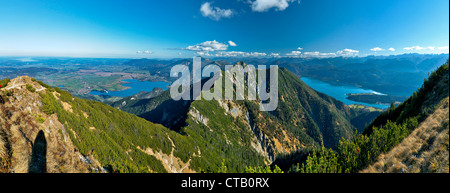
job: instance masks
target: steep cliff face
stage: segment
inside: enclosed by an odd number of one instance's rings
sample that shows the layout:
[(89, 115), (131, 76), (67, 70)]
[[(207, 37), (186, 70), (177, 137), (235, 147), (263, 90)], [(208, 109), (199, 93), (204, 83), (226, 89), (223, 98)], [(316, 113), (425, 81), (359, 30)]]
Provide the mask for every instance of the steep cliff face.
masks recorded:
[(258, 153), (264, 157), (267, 163), (272, 163), (275, 159), (277, 152), (284, 152), (287, 150), (282, 147), (278, 147), (281, 149), (276, 149), (274, 141), (267, 136), (264, 132), (258, 125), (254, 123), (254, 119), (247, 108), (246, 109), (245, 103), (240, 103), (235, 101), (219, 100), (217, 102), (224, 112), (224, 116), (229, 116), (233, 120), (237, 121), (236, 126), (239, 126), (239, 130), (242, 130), (242, 133), (248, 133), (246, 141), (250, 142), (249, 148)]
[(83, 157), (74, 146), (63, 125), (58, 120), (56, 115), (48, 115), (42, 112), (40, 108), (42, 105), (41, 98), (38, 93), (47, 92), (46, 88), (34, 81), (29, 77), (19, 77), (10, 81), (6, 87), (1, 88), (0, 93), (1, 100), (0, 107), (0, 170), (3, 172), (15, 172), (19, 173), (28, 172), (82, 172), (99, 171), (96, 165), (93, 157)]
[(257, 143), (253, 143), (252, 146), (257, 152), (263, 155), (269, 160), (272, 162), (275, 160), (275, 153), (272, 141), (265, 135), (263, 131), (254, 124), (253, 119), (249, 116), (251, 115), (247, 112), (246, 116), (246, 120), (248, 123), (249, 128), (250, 128), (253, 133)]

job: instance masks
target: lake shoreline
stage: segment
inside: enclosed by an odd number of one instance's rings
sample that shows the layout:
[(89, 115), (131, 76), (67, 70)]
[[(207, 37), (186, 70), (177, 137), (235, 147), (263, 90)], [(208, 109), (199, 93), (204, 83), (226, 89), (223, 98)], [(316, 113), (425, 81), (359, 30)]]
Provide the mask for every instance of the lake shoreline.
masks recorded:
[(170, 83), (162, 81), (158, 81), (154, 82), (150, 81), (142, 81), (135, 79), (123, 79), (119, 81), (123, 82), (122, 86), (126, 88), (118, 91), (110, 91), (105, 89), (104, 91), (94, 90), (90, 91), (89, 94), (95, 96), (99, 96), (104, 95), (112, 97), (126, 97), (131, 96), (138, 93), (142, 91), (149, 92), (150, 92), (155, 88), (157, 87), (163, 89), (163, 90), (167, 90)]
[(328, 95), (342, 102), (347, 105), (358, 104), (377, 108), (381, 109), (385, 109), (389, 107), (389, 105), (379, 104), (373, 104), (362, 102), (355, 101), (347, 99), (347, 95), (349, 94), (372, 93), (376, 94), (375, 93), (383, 95), (384, 94), (370, 89), (366, 89), (359, 87), (352, 86), (346, 85), (336, 85), (313, 78), (302, 76), (300, 79), (306, 84), (312, 88), (317, 91)]

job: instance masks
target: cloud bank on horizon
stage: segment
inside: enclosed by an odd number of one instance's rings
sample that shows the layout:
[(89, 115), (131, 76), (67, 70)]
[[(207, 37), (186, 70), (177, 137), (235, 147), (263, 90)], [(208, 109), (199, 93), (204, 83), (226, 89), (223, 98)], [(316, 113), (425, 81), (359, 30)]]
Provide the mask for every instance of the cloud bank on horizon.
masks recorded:
[[(333, 52), (324, 53), (317, 51), (310, 51), (302, 52), (303, 48), (299, 47), (295, 50), (289, 52), (282, 55), (279, 53), (250, 52), (236, 51), (227, 51), (229, 46), (234, 47), (238, 46), (236, 43), (230, 40), (228, 44), (219, 42), (215, 40), (211, 41), (208, 41), (184, 48), (181, 48), (184, 50), (195, 51), (197, 55), (201, 56), (216, 57), (269, 57), (278, 58), (283, 56), (286, 57), (304, 58), (313, 57), (319, 58), (340, 57), (352, 57), (359, 56), (360, 51), (352, 49), (347, 48)], [(402, 48), (405, 50), (411, 51), (418, 50), (436, 50), (435, 54), (449, 54), (449, 46), (436, 47), (430, 46), (426, 47), (416, 46)], [(382, 48), (378, 47), (370, 48), (370, 51), (375, 52), (393, 52), (397, 49), (391, 47), (387, 49)]]

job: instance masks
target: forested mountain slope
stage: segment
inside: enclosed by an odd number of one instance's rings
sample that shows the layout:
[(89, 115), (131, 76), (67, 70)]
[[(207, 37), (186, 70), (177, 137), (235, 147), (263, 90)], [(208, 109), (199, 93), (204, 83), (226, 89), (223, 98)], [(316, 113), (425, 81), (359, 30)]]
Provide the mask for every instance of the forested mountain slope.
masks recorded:
[[(246, 133), (238, 127), (234, 130), (187, 130), (185, 134), (181, 134), (168, 129), (161, 125), (152, 123), (138, 117), (99, 102), (76, 98), (67, 92), (47, 85), (28, 77), (19, 77), (12, 80), (1, 81), (7, 86), (2, 86), (0, 93), (1, 99), (0, 107), (1, 111), (0, 169), (4, 172), (29, 172), (32, 165), (36, 152), (40, 152), (38, 157), (46, 162), (39, 162), (41, 166), (38, 172), (192, 172), (206, 171), (211, 172), (217, 172), (223, 162), (230, 172), (243, 172), (247, 166), (265, 166), (266, 159), (251, 146), (253, 135), (249, 129)], [(40, 151), (35, 151), (36, 144), (46, 144), (41, 146)]]
[[(323, 142), (327, 147), (336, 148), (340, 138), (350, 138), (355, 128), (352, 124), (352, 120), (369, 123), (371, 119), (365, 118), (366, 112), (350, 108), (341, 102), (320, 92), (315, 91), (304, 83), (296, 76), (283, 67), (278, 72), (278, 84), (279, 91), (278, 96), (279, 102), (276, 110), (269, 112), (259, 111), (259, 101), (251, 101), (247, 100), (241, 101), (214, 100), (210, 101), (203, 100), (195, 101), (175, 101), (170, 98), (170, 90), (154, 98), (141, 100), (129, 97), (111, 104), (112, 106), (137, 115), (155, 123), (160, 123), (176, 131), (183, 133), (204, 125), (213, 129), (224, 129), (231, 128), (236, 121), (241, 125), (235, 125), (240, 129), (251, 130), (258, 140), (258, 144), (254, 144), (255, 147), (261, 147), (260, 151), (272, 161), (280, 153), (287, 153), (308, 147), (318, 147)], [(220, 123), (213, 127), (194, 120), (196, 118)], [(222, 120), (212, 112), (219, 112), (224, 111), (229, 119)], [(240, 62), (235, 65), (247, 65)]]

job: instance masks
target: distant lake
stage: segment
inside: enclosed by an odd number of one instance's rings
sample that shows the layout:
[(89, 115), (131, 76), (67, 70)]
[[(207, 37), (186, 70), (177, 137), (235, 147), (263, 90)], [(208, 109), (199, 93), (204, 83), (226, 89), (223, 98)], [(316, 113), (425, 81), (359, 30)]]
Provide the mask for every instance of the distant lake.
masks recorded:
[(131, 96), (138, 93), (142, 91), (150, 92), (151, 91), (155, 88), (157, 87), (166, 90), (170, 83), (164, 82), (156, 82), (144, 81), (140, 81), (133, 79), (125, 79), (121, 81), (128, 82), (124, 84), (121, 86), (127, 87), (131, 87), (129, 88), (124, 90), (118, 91), (108, 91), (108, 93), (104, 92), (96, 91), (91, 91), (90, 94), (93, 95), (106, 95), (120, 97), (126, 97)]
[(368, 90), (357, 87), (351, 86), (346, 86), (332, 85), (328, 83), (319, 80), (306, 77), (302, 77), (301, 80), (307, 84), (307, 85), (316, 90), (320, 92), (328, 95), (346, 104), (347, 105), (356, 104), (360, 104), (379, 108), (384, 109), (389, 107), (389, 105), (373, 104), (365, 103), (361, 102), (357, 102), (346, 99), (346, 94), (351, 93), (369, 93), (382, 94), (372, 90)]

